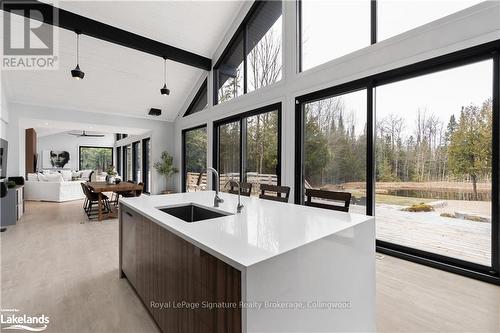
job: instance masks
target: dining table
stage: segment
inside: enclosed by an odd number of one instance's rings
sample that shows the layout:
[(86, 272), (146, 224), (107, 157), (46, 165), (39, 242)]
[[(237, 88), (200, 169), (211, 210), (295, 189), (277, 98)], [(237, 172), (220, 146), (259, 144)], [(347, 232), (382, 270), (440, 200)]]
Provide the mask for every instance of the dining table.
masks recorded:
[(105, 218), (117, 218), (117, 211), (111, 211), (103, 215), (103, 192), (112, 192), (116, 193), (129, 192), (136, 196), (138, 192), (143, 190), (143, 186), (135, 183), (127, 182), (121, 182), (117, 184), (110, 184), (105, 181), (99, 181), (95, 182), (86, 182), (86, 183), (92, 191), (98, 194), (98, 220), (101, 221)]

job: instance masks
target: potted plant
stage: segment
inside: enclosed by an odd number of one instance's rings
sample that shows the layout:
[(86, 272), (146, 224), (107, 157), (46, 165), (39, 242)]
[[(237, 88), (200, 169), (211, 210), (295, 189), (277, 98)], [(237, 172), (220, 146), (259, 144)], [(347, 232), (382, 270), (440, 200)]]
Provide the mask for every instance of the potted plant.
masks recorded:
[(170, 192), (167, 187), (168, 185), (168, 181), (171, 176), (178, 172), (178, 170), (173, 164), (173, 158), (168, 152), (164, 151), (161, 156), (161, 160), (154, 163), (154, 167), (159, 174), (164, 176), (166, 181), (166, 187), (164, 191), (161, 193), (168, 193)]
[(117, 173), (114, 166), (110, 165), (109, 165), (106, 170), (106, 182), (109, 184), (115, 184), (116, 180), (116, 177)]

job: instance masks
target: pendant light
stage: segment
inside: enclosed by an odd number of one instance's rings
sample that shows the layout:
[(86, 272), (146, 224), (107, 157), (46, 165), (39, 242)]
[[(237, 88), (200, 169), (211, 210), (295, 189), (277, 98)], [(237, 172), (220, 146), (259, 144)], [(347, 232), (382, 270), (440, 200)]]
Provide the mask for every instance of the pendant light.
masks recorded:
[(80, 34), (79, 32), (75, 32), (77, 36), (77, 54), (76, 56), (77, 64), (75, 68), (76, 69), (71, 70), (71, 76), (77, 80), (80, 80), (84, 78), (85, 74), (84, 72), (80, 70), (79, 65), (79, 38)]
[(161, 94), (164, 95), (168, 95), (170, 94), (170, 90), (167, 88), (166, 83), (166, 65), (167, 59), (168, 58), (164, 57), (164, 85), (160, 90)]

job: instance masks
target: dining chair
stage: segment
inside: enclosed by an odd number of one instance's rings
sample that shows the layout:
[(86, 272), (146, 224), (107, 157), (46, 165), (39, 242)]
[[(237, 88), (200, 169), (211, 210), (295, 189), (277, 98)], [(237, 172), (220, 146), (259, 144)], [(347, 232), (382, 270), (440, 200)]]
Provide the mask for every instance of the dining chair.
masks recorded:
[[(339, 211), (348, 212), (351, 199), (351, 193), (347, 192), (339, 192), (322, 190), (312, 189), (306, 189), (306, 199), (305, 206), (315, 207)], [(313, 198), (323, 199), (322, 202), (312, 201)]]
[[(240, 184), (240, 194), (243, 196), (247, 196), (248, 198), (251, 194), (252, 188), (252, 183), (242, 182)], [(238, 192), (238, 187), (236, 186), (232, 183), (230, 183), (230, 188), (227, 193), (236, 194), (237, 196)]]
[[(95, 209), (93, 210), (94, 204), (98, 207), (99, 197), (99, 193), (93, 192), (89, 186), (83, 183), (81, 183), (86, 199), (87, 204), (84, 208), (88, 218), (91, 219), (97, 216), (99, 212)], [(107, 213), (111, 212), (109, 201), (109, 197), (102, 193), (103, 206), (104, 212)]]
[(120, 195), (122, 195), (122, 197), (132, 197), (139, 196), (142, 194), (144, 186), (144, 184), (145, 183), (141, 182), (136, 185), (139, 185), (141, 188), (137, 190), (126, 191), (124, 192), (120, 192)]
[[(288, 202), (289, 198), (290, 191), (290, 187), (286, 186), (281, 186), (265, 184), (260, 184), (260, 189), (261, 193), (258, 197), (262, 199), (277, 201), (282, 202)], [(277, 194), (275, 195), (274, 195), (267, 192), (274, 192)]]

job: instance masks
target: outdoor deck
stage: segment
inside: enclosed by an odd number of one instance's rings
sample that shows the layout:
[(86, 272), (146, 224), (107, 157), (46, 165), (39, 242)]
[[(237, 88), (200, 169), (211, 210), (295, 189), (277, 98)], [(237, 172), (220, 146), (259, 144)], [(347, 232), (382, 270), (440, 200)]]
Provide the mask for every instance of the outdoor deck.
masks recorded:
[[(392, 208), (376, 207), (376, 229), (377, 239), (434, 253), (488, 266), (491, 266), (491, 223), (470, 221), (453, 218), (442, 217), (436, 212), (422, 212), (416, 213), (400, 211)], [(354, 212), (361, 212), (358, 207), (350, 210)]]

